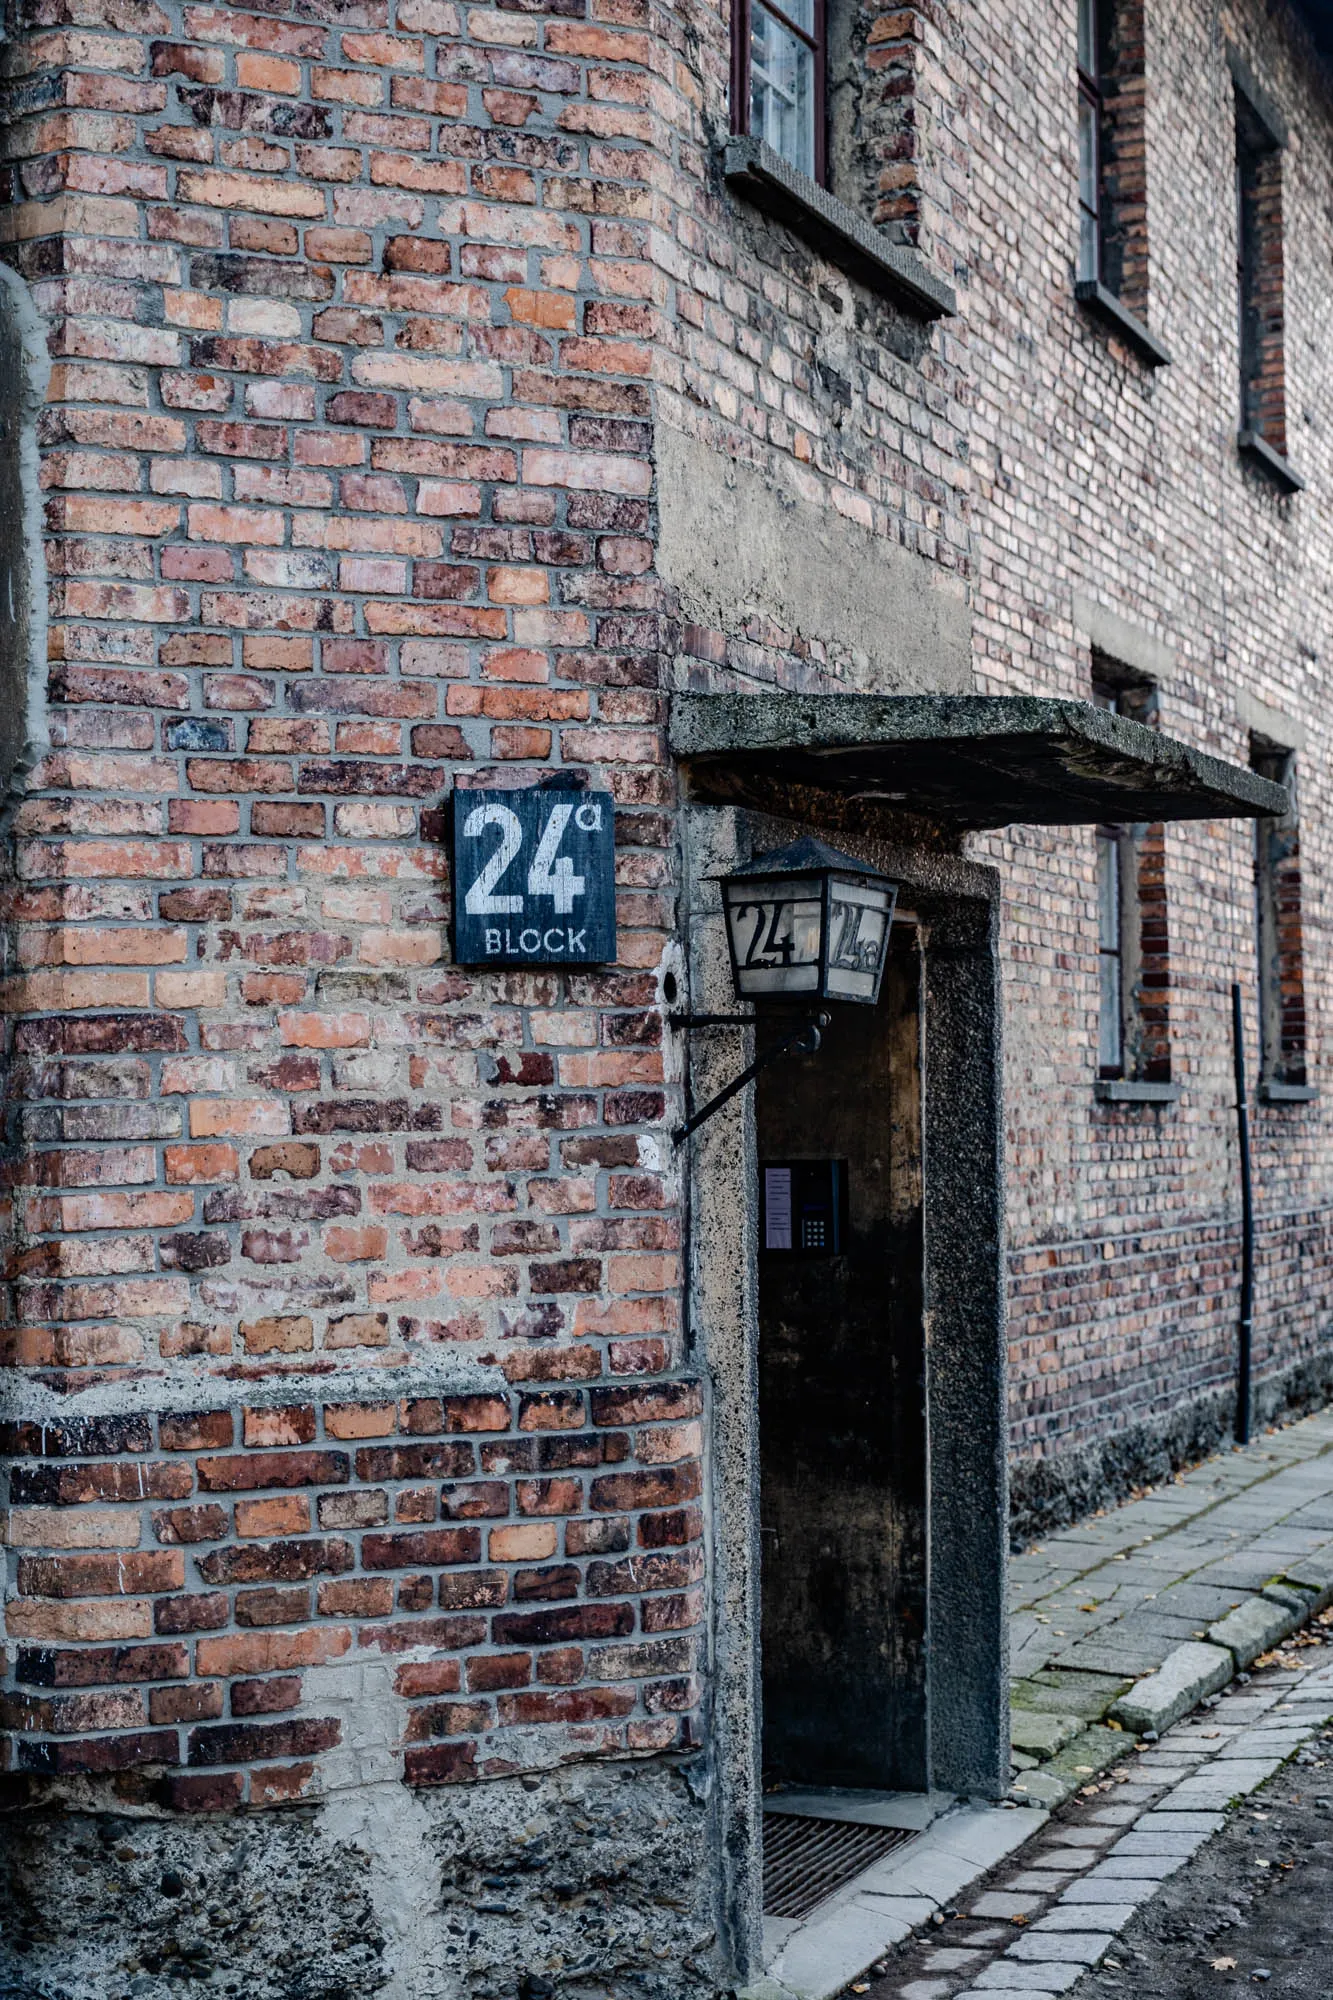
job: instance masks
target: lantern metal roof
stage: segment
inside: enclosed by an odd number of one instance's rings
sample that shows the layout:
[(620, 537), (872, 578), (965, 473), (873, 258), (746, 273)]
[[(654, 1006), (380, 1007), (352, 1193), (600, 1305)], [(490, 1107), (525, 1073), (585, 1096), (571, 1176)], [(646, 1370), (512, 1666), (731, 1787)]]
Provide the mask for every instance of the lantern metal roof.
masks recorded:
[(756, 855), (732, 871), (732, 878), (785, 876), (815, 874), (826, 872), (847, 873), (860, 877), (879, 877), (879, 870), (811, 835), (803, 835), (788, 846)]
[(1290, 810), (1286, 789), (1245, 767), (1216, 758), (1146, 725), (1081, 701), (1030, 696), (805, 694), (768, 692), (753, 694), (682, 694), (672, 697), (669, 740), (695, 799), (784, 812), (793, 787), (891, 806), (969, 830), (1025, 824), (1117, 823), (1280, 815)]

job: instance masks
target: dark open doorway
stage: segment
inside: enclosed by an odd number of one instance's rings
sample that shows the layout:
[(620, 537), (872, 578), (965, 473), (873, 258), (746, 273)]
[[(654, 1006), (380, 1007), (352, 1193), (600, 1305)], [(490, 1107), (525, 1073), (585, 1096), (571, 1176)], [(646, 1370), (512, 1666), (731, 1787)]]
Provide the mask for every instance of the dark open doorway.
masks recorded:
[(759, 1410), (761, 1507), (763, 1760), (766, 1784), (921, 1791), (929, 1785), (926, 1652), (927, 1482), (922, 1213), (921, 966), (914, 926), (897, 925), (878, 1006), (837, 1007), (818, 1056), (778, 1064), (760, 1077), (755, 1096), (761, 1206), (759, 1245)]

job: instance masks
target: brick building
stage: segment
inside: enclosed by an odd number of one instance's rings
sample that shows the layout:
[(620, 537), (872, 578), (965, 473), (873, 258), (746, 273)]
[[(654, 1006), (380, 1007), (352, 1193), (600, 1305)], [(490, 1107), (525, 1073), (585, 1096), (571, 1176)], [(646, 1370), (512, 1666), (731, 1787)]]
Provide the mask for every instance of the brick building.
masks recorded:
[[(1232, 1418), (1240, 1239), (1229, 989), (1238, 980), (1252, 1040), (1260, 1414), (1328, 1389), (1329, 1235), (1326, 651), (1333, 643), (1333, 366), (1326, 337), (1333, 238), (1333, 41), (1320, 0), (880, 8), (869, 0), (499, 0), (19, 0), (4, 44), (7, 170), (0, 304), (7, 1074), (5, 1873), (0, 1986), (85, 2000), (179, 1991), (418, 2000), (712, 2000), (762, 1976), (760, 1781), (999, 1794), (1008, 1780), (1002, 1610), (1008, 1467), (1021, 1524), (1065, 1514), (1224, 1437)], [(899, 899), (878, 1006), (834, 1006), (821, 1050), (776, 1063), (684, 1144), (676, 1130), (752, 1053), (750, 1031), (678, 1018), (735, 1011), (718, 881), (811, 833), (893, 880)], [(462, 964), (451, 947), (454, 798), (542, 788), (614, 798), (615, 958), (591, 966)], [(834, 1255), (782, 1264), (769, 1175), (832, 1167)]]

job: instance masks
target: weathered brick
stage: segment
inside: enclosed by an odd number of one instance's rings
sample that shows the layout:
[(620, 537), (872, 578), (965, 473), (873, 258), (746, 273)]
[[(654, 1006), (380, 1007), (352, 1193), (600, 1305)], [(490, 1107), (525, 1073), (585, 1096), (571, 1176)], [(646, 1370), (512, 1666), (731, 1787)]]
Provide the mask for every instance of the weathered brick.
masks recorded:
[(365, 1534), (361, 1548), (361, 1566), (370, 1570), (428, 1565), (433, 1566), (477, 1562), (481, 1554), (480, 1532), (470, 1528), (440, 1528), (431, 1530), (390, 1534)]

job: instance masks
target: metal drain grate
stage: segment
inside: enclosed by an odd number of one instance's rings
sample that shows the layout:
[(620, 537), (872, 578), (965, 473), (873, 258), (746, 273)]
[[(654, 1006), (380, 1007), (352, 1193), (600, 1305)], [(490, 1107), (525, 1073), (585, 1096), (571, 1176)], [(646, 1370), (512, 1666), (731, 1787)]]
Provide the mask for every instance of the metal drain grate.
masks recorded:
[(765, 1915), (794, 1919), (806, 1916), (868, 1866), (915, 1837), (911, 1830), (766, 1812), (763, 1818), (763, 1909)]

